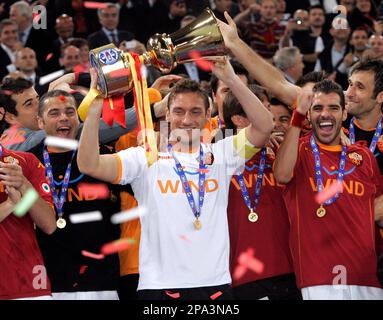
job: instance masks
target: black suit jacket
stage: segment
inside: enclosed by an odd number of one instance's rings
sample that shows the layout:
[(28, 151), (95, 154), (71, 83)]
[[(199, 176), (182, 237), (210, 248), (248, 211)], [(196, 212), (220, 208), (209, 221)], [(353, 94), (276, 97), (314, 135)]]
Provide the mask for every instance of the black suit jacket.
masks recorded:
[(9, 73), (7, 68), (7, 64), (8, 65), (12, 63), (8, 55), (3, 49), (0, 45), (0, 81)]
[[(197, 67), (199, 80), (202, 81), (210, 81), (211, 75), (211, 73), (204, 71)], [(186, 69), (184, 64), (180, 64), (170, 73), (178, 75), (187, 75), (188, 77), (187, 69)]]
[(47, 60), (48, 55), (52, 53), (53, 55), (53, 40), (49, 34), (49, 33), (42, 29), (36, 29), (32, 27), (26, 42), (25, 47), (29, 47), (35, 51), (39, 67), (43, 74), (47, 74), (51, 72), (55, 71), (54, 61), (51, 59)]
[[(88, 37), (89, 48), (92, 49), (100, 47), (106, 45), (110, 43), (110, 41), (108, 37), (104, 32), (102, 29), (92, 34)], [(134, 39), (134, 35), (130, 32), (118, 30), (118, 42), (120, 43), (125, 40), (125, 41), (129, 41)]]

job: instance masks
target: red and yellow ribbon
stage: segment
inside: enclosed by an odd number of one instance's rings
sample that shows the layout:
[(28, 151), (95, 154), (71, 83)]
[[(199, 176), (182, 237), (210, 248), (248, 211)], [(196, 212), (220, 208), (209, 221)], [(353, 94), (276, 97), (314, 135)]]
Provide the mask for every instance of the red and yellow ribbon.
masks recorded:
[(146, 79), (141, 75), (141, 64), (142, 62), (137, 54), (131, 52), (129, 53), (125, 53), (128, 59), (133, 81), (133, 89), (135, 104), (136, 111), (139, 129), (142, 133), (143, 140), (145, 148), (147, 161), (149, 166), (153, 164), (157, 159), (158, 155), (157, 146), (157, 140), (154, 131), (152, 118), (151, 113), (149, 97)]

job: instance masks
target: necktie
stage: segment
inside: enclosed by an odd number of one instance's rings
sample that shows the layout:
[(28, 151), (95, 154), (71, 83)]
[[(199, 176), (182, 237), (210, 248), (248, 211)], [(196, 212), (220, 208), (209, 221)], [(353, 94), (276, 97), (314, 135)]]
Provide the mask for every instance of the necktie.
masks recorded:
[(25, 45), (24, 39), (25, 33), (24, 32), (20, 32), (19, 34), (19, 38), (20, 42), (24, 44)]
[(110, 35), (111, 38), (113, 43), (117, 46), (119, 44), (117, 42), (117, 38), (115, 32), (111, 32)]

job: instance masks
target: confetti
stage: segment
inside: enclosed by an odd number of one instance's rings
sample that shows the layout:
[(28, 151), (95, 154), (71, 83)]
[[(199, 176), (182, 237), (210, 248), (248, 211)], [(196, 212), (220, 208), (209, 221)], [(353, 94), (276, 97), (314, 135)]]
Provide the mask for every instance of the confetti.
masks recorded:
[(164, 292), (169, 296), (174, 299), (176, 299), (180, 298), (180, 294), (179, 292), (173, 293), (167, 290)]
[(13, 211), (14, 213), (17, 217), (21, 217), (25, 215), (34, 204), (37, 200), (40, 197), (34, 188), (29, 188), (19, 202), (15, 206)]
[(97, 254), (84, 250), (82, 250), (81, 253), (83, 256), (94, 259), (99, 260), (101, 260), (105, 258), (106, 257), (102, 254)]
[(147, 213), (147, 209), (143, 207), (137, 207), (130, 210), (119, 212), (121, 213), (114, 214), (111, 218), (111, 222), (114, 224), (119, 224), (123, 222), (133, 220), (139, 218), (143, 216)]
[(86, 270), (88, 267), (87, 265), (82, 265), (80, 268), (80, 269), (79, 273), (82, 274), (84, 274)]
[(148, 92), (149, 100), (151, 104), (153, 103), (160, 102), (162, 99), (161, 93), (156, 89), (154, 88), (148, 88), (147, 90)]
[(188, 242), (191, 242), (191, 240), (184, 235), (180, 235), (180, 239)]
[(237, 280), (243, 277), (244, 274), (246, 273), (247, 269), (246, 267), (241, 265), (237, 265), (234, 271), (233, 276), (234, 279)]
[(203, 58), (202, 57), (198, 51), (194, 50), (192, 50), (189, 55), (190, 55), (190, 58), (194, 60), (193, 61), (200, 69), (204, 71), (209, 72), (214, 68), (214, 64), (211, 62)]
[(49, 61), (53, 56), (53, 53), (50, 53), (46, 56), (45, 61)]
[(264, 264), (259, 260), (254, 257), (254, 251), (251, 247), (245, 252), (241, 253), (239, 257), (238, 258), (238, 263), (243, 266), (259, 274), (263, 273), (264, 268)]
[(341, 182), (337, 181), (330, 184), (330, 186), (326, 188), (321, 192), (317, 193), (317, 194), (315, 197), (315, 199), (318, 204), (322, 204), (326, 202), (328, 200), (332, 198), (335, 194), (343, 192), (343, 185)]
[(99, 211), (94, 211), (90, 212), (86, 212), (75, 214), (71, 214), (69, 217), (71, 223), (75, 224), (87, 222), (100, 221), (102, 220), (102, 213)]
[(51, 82), (51, 81), (55, 80), (65, 74), (65, 70), (62, 69), (46, 75), (40, 78), (39, 83), (41, 86)]
[(76, 140), (69, 139), (51, 136), (47, 136), (44, 141), (45, 145), (53, 147), (57, 147), (66, 149), (75, 150), (78, 148), (78, 141)]
[(107, 185), (103, 183), (97, 183), (91, 184), (93, 183), (81, 183), (78, 185), (78, 189), (80, 193), (81, 194), (88, 198), (92, 198), (94, 197), (97, 199), (105, 199), (109, 198), (110, 194), (110, 191)]
[(85, 8), (90, 9), (103, 9), (107, 8), (107, 3), (102, 3), (91, 1), (85, 1), (83, 4)]
[(107, 255), (108, 255), (123, 251), (127, 249), (133, 244), (135, 243), (135, 240), (133, 239), (122, 238), (112, 242), (110, 242), (102, 246), (101, 251), (102, 254)]
[(147, 78), (148, 74), (148, 70), (146, 66), (142, 65), (141, 66), (141, 77), (145, 79)]
[(217, 299), (217, 298), (223, 294), (221, 291), (219, 291), (210, 296), (210, 299), (213, 300)]

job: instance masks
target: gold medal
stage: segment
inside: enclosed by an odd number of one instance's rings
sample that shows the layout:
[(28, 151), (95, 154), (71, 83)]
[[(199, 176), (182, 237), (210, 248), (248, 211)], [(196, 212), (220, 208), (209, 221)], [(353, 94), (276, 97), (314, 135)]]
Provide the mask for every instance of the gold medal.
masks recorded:
[(316, 215), (320, 218), (324, 217), (326, 214), (326, 210), (323, 206), (322, 204), (317, 210), (316, 213)]
[(257, 221), (258, 219), (258, 214), (251, 209), (251, 210), (248, 216), (248, 220), (253, 223)]
[(196, 219), (194, 222), (194, 226), (196, 230), (200, 230), (202, 227), (201, 221), (197, 218)]
[(65, 219), (64, 219), (60, 217), (57, 221), (56, 224), (59, 229), (61, 229), (65, 228), (66, 224), (66, 223)]

